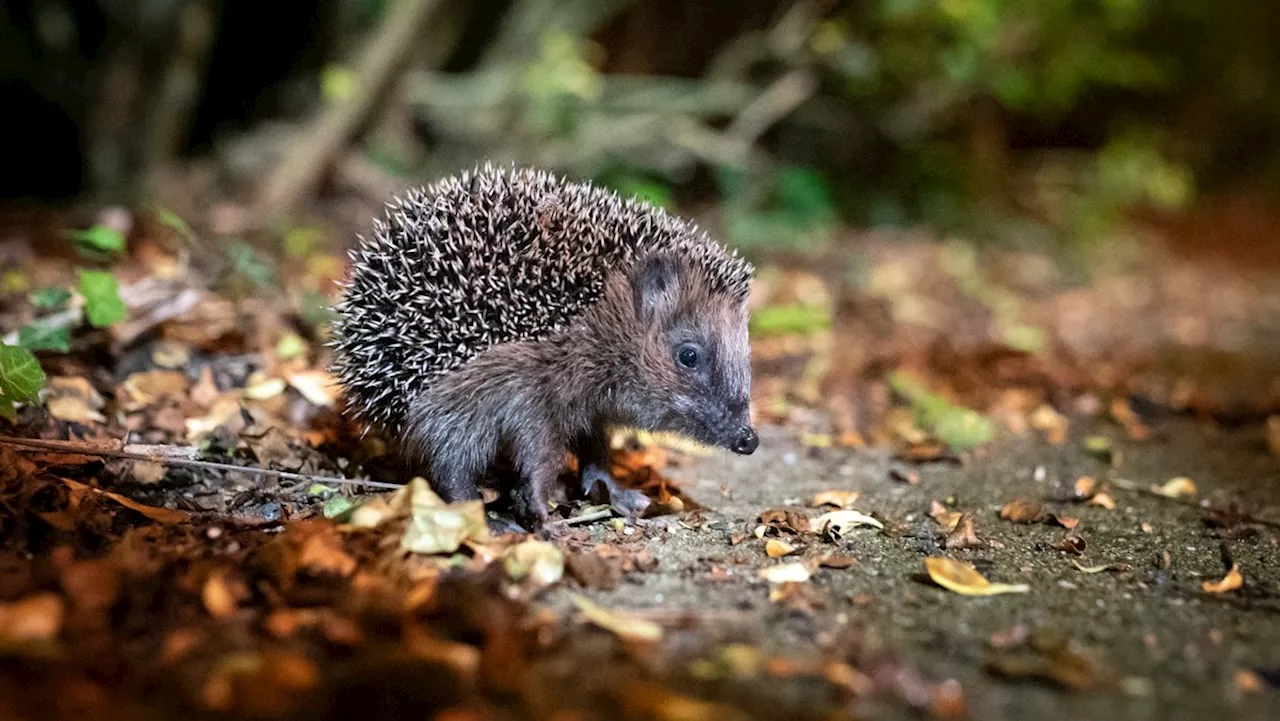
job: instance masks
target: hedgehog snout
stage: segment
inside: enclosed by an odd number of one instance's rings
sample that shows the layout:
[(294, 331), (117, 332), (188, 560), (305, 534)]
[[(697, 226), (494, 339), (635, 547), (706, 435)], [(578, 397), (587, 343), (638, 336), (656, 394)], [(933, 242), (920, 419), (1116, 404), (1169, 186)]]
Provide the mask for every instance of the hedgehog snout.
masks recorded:
[(742, 455), (751, 455), (757, 448), (759, 444), (758, 436), (755, 430), (749, 426), (743, 426), (739, 431), (737, 436), (733, 443), (731, 450), (735, 453)]

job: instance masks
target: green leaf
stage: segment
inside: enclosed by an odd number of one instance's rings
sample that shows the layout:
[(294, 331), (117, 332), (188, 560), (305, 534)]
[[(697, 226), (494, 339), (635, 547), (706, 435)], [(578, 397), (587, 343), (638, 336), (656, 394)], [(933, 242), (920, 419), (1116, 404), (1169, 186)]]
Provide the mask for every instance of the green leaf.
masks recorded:
[(786, 334), (794, 333), (807, 335), (831, 328), (832, 316), (831, 307), (808, 304), (795, 304), (762, 308), (753, 315), (750, 322), (751, 332), (763, 335)]
[(194, 238), (194, 234), (189, 225), (178, 215), (172, 211), (165, 208), (155, 208), (156, 216), (160, 223), (177, 233), (185, 239), (190, 240)]
[(79, 270), (79, 290), (85, 301), (85, 314), (91, 325), (99, 329), (127, 319), (127, 309), (119, 294), (118, 284), (114, 276), (107, 271)]
[(8, 418), (13, 418), (13, 403), (30, 403), (38, 401), (38, 392), (44, 387), (46, 376), (34, 355), (28, 349), (0, 344), (0, 414)]
[(62, 353), (70, 352), (69, 338), (70, 339), (69, 329), (65, 326), (59, 327), (37, 320), (19, 329), (18, 336), (18, 345), (32, 352), (41, 351), (52, 351)]
[(72, 294), (69, 290), (54, 286), (50, 286), (37, 289), (31, 293), (30, 300), (32, 305), (39, 309), (56, 310), (60, 309), (65, 306)]
[(896, 372), (890, 376), (890, 385), (893, 390), (908, 399), (912, 404), (917, 423), (949, 446), (957, 450), (966, 450), (988, 442), (994, 437), (994, 427), (990, 420), (977, 411), (952, 404), (941, 396), (930, 392), (914, 378), (901, 372)]
[(80, 231), (71, 231), (67, 234), (81, 248), (93, 251), (111, 254), (116, 253), (122, 253), (125, 249), (125, 235), (119, 230), (102, 225), (96, 225), (86, 230)]

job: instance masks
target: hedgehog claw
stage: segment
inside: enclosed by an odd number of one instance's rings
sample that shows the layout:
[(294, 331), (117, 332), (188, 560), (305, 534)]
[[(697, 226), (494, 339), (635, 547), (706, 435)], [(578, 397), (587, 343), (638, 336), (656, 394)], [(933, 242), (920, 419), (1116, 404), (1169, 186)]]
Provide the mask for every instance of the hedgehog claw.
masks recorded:
[(529, 530), (523, 527), (511, 517), (504, 514), (499, 514), (491, 511), (486, 518), (488, 527), (491, 533), (495, 535), (519, 534), (522, 535), (529, 533)]

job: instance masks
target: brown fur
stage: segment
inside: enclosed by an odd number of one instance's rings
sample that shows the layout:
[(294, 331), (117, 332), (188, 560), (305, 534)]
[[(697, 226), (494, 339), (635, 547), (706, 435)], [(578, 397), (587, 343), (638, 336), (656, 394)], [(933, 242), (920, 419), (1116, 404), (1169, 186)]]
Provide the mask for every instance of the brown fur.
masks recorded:
[[(427, 465), (434, 488), (448, 502), (478, 498), (477, 480), (501, 457), (511, 460), (520, 479), (510, 493), (517, 519), (527, 527), (536, 527), (546, 520), (548, 493), (564, 467), (566, 449), (580, 456), (584, 490), (598, 481), (606, 485), (618, 506), (637, 513), (647, 502), (635, 492), (619, 491), (606, 471), (606, 432), (613, 425), (682, 433), (700, 441), (750, 454), (756, 442), (749, 418), (750, 371), (745, 300), (716, 289), (692, 264), (665, 253), (639, 261), (629, 273), (616, 272), (607, 277), (602, 297), (567, 328), (545, 340), (505, 343), (488, 349), (442, 377), (409, 402), (405, 450)], [(694, 370), (681, 366), (676, 356), (692, 343), (698, 350), (703, 365)]]

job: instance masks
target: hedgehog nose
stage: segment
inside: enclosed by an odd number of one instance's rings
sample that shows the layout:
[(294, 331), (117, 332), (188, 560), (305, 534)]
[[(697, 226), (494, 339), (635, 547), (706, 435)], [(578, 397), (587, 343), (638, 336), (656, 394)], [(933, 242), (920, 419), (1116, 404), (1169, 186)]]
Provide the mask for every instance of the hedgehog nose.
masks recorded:
[(737, 454), (746, 455), (752, 454), (758, 448), (759, 440), (756, 431), (749, 427), (744, 426), (740, 430), (730, 449)]

